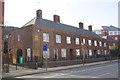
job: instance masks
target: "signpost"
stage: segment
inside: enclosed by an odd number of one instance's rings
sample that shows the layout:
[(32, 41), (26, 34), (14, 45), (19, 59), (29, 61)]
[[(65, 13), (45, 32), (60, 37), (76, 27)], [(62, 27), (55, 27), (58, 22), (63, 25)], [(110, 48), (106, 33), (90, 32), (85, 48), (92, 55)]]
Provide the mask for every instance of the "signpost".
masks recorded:
[(45, 51), (45, 55), (46, 61), (46, 72), (47, 70), (47, 52), (48, 44), (43, 44), (43, 51)]
[(83, 47), (85, 44), (83, 41), (81, 44), (82, 46), (81, 47), (82, 48), (83, 58), (83, 65), (84, 67), (85, 55), (85, 51)]

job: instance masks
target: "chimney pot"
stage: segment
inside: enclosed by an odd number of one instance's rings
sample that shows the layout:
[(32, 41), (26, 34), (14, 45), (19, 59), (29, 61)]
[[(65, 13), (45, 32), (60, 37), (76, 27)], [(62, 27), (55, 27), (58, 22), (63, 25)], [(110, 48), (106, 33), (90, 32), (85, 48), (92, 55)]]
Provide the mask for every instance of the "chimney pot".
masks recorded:
[(92, 25), (89, 25), (88, 28), (89, 31), (92, 31)]
[(36, 17), (42, 19), (42, 9), (41, 11), (40, 9), (36, 11)]
[(84, 25), (82, 22), (79, 22), (79, 28), (82, 29), (83, 29)]
[(54, 18), (54, 22), (56, 22), (60, 23), (60, 16), (58, 15), (54, 15), (53, 18)]

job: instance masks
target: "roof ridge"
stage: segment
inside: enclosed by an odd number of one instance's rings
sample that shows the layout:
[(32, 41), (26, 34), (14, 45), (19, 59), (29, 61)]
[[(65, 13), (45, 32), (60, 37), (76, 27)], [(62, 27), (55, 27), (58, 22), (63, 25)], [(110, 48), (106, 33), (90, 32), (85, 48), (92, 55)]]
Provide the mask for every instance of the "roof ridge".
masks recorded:
[(85, 34), (86, 35), (102, 38), (93, 32), (85, 29), (82, 29), (74, 26), (62, 23), (58, 23), (47, 19), (45, 19), (34, 18), (31, 20), (23, 26), (23, 27), (34, 24), (36, 25), (40, 25), (46, 27), (53, 28), (66, 31), (71, 32), (77, 33), (80, 34)]
[(29, 26), (27, 25), (31, 25), (32, 20), (34, 25), (36, 18), (37, 17), (34, 18), (29, 21), (24, 25), (21, 27)]

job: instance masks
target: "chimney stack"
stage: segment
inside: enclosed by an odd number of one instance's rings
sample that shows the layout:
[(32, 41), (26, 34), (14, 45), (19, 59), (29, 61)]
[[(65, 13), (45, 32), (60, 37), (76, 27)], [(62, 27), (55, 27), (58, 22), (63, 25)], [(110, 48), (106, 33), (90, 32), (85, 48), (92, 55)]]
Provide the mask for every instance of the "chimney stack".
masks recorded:
[(79, 28), (82, 29), (83, 29), (84, 25), (82, 22), (79, 22)]
[(54, 15), (53, 18), (54, 18), (54, 22), (56, 22), (60, 23), (60, 16), (56, 15)]
[(104, 30), (102, 30), (104, 36), (108, 36), (108, 30), (106, 29)]
[(89, 25), (88, 28), (89, 31), (92, 31), (92, 25)]
[(42, 19), (42, 9), (41, 11), (40, 9), (36, 11), (36, 16), (37, 18)]

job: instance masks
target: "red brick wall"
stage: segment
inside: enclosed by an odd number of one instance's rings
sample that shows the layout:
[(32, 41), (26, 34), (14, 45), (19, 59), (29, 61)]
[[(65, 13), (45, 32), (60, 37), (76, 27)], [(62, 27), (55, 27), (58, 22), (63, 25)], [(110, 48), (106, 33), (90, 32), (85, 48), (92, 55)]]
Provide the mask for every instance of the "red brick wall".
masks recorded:
[[(70, 59), (70, 49), (73, 49), (73, 53), (74, 57), (76, 54), (75, 49), (80, 49), (81, 51), (81, 45), (76, 45), (74, 39), (75, 37), (88, 39), (95, 40), (99, 40), (106, 41), (104, 39), (100, 39), (95, 37), (89, 37), (91, 36), (77, 34), (75, 33), (67, 32), (60, 30), (52, 29), (40, 26), (33, 26), (36, 27), (36, 31), (33, 31), (37, 34), (41, 34), (39, 37), (41, 37), (41, 40), (36, 41), (36, 44), (34, 45), (38, 45), (35, 47), (38, 48), (38, 52), (35, 53), (41, 53), (39, 54), (44, 53), (42, 51), (42, 47), (41, 47), (44, 42), (43, 43), (42, 36), (42, 35), (44, 32), (48, 32), (50, 36), (50, 42), (48, 43), (50, 50), (51, 57), (50, 60), (53, 60), (54, 51), (53, 50), (54, 48), (58, 48), (60, 50), (58, 52), (59, 56), (59, 60), (63, 59), (61, 57), (61, 48), (63, 48), (67, 49), (67, 59)], [(55, 42), (55, 36), (56, 34), (60, 34), (62, 37), (62, 43), (59, 44)], [(98, 46), (99, 47), (91, 46), (93, 47), (88, 47), (88, 48), (93, 50), (94, 49), (98, 49), (98, 48), (102, 50), (107, 49), (108, 49), (108, 45), (106, 48)], [(66, 44), (66, 36), (68, 36), (72, 37), (72, 43), (70, 44)], [(42, 30), (38, 33), (37, 30), (40, 29)], [(39, 45), (40, 47), (38, 47)], [(81, 53), (82, 55), (82, 52)]]
[(5, 0), (0, 0), (0, 24), (4, 24), (4, 2), (3, 1)]
[[(26, 54), (27, 56), (27, 48), (31, 48), (32, 50), (32, 61), (35, 61), (34, 56), (37, 56), (38, 57), (38, 61), (41, 61), (46, 60), (42, 58), (43, 54), (42, 44), (47, 42), (43, 42), (43, 34), (44, 32), (49, 33), (50, 39), (49, 43), (48, 41), (48, 46), (50, 50), (50, 58), (47, 60), (52, 61), (54, 60), (54, 48), (57, 48), (58, 50), (58, 59), (61, 60), (67, 60), (65, 59), (69, 60), (70, 58), (70, 49), (73, 49), (73, 55), (76, 56), (76, 51), (74, 50), (79, 49), (80, 49), (81, 52), (81, 48), (85, 47), (83, 48), (87, 49), (98, 50), (98, 49), (102, 51), (100, 52), (103, 53), (102, 50), (104, 51), (105, 50), (110, 50), (108, 49), (109, 47), (110, 42), (111, 44), (111, 46), (114, 41), (112, 42), (105, 39), (95, 37), (86, 35), (76, 34), (78, 33), (67, 32), (62, 30), (58, 30), (53, 28), (49, 28), (40, 26), (33, 25), (33, 26), (24, 27), (20, 29), (18, 29), (10, 33), (11, 34), (11, 38), (9, 38), (9, 48), (11, 48), (11, 55), (12, 53), (14, 57), (12, 58), (16, 58), (16, 55), (17, 49), (22, 49), (23, 53), (24, 60), (26, 61), (27, 59)], [(81, 39), (84, 38), (88, 40), (90, 40), (88, 39), (95, 41), (93, 40), (105, 42), (107, 43), (107, 47), (99, 46), (99, 44), (96, 48), (96, 46), (81, 46), (81, 44), (77, 45), (75, 43), (74, 37), (75, 38), (77, 37)], [(63, 48), (67, 49), (67, 56), (66, 58), (62, 58), (61, 55), (61, 49)], [(55, 36), (57, 34), (58, 34), (62, 36), (62, 43), (56, 43)], [(72, 40), (71, 42), (73, 43), (69, 44), (66, 44), (66, 36), (70, 36)], [(21, 36), (21, 40), (19, 41), (17, 41), (17, 35), (20, 34)], [(93, 50), (93, 54), (95, 54), (94, 52)], [(82, 52), (81, 53), (82, 55)]]
[[(26, 52), (27, 54), (27, 48), (32, 48), (32, 27), (24, 27), (26, 28), (17, 29), (9, 33), (9, 37), (8, 41), (9, 47), (8, 45), (9, 50), (9, 54), (10, 53), (12, 58), (12, 62), (14, 62), (15, 64), (16, 60), (15, 61), (16, 58), (17, 50), (20, 49), (22, 49), (23, 55), (21, 55), (25, 58), (23, 59), (26, 60), (26, 54), (27, 56)], [(20, 41), (18, 41), (18, 33), (20, 36)]]

